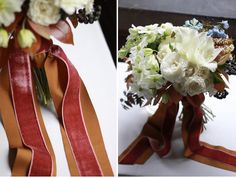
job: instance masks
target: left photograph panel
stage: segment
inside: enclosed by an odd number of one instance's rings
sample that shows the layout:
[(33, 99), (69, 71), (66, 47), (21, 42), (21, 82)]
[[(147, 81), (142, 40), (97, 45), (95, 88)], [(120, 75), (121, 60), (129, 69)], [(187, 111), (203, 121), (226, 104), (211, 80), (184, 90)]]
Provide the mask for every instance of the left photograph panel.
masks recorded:
[(0, 141), (0, 176), (117, 176), (117, 120), (116, 87), (116, 0), (68, 0), (1, 0), (0, 5)]

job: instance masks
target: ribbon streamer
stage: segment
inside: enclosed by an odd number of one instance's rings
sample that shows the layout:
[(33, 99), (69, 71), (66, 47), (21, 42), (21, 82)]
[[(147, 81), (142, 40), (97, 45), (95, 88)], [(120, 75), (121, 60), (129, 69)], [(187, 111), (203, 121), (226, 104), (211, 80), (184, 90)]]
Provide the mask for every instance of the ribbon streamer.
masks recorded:
[(185, 146), (185, 156), (192, 159), (209, 165), (228, 170), (236, 172), (236, 152), (225, 148), (220, 146), (214, 146), (199, 140), (202, 129), (202, 125), (203, 113), (201, 107), (200, 107), (204, 100), (204, 94), (197, 96), (190, 98), (191, 97), (186, 98), (183, 102), (184, 106), (184, 113), (187, 113), (186, 114), (183, 119), (183, 138)]
[(220, 146), (213, 146), (207, 143), (203, 142), (199, 140), (202, 130), (203, 118), (203, 113), (201, 105), (204, 101), (204, 96), (205, 95), (201, 94), (196, 96), (190, 97), (186, 97), (180, 98), (174, 103), (170, 101), (169, 104), (160, 103), (159, 107), (156, 112), (148, 121), (144, 126), (142, 131), (140, 135), (135, 140), (119, 157), (119, 164), (144, 164), (147, 159), (151, 156), (153, 152), (157, 153), (160, 157), (164, 156), (169, 152), (171, 145), (171, 135), (172, 135), (176, 117), (178, 111), (178, 107), (177, 102), (182, 101), (183, 105), (183, 112), (182, 135), (185, 147), (184, 155), (186, 157), (200, 162), (206, 164), (220, 168), (236, 172), (236, 152), (225, 148)]
[(8, 64), (10, 80), (11, 92), (13, 100), (13, 104), (16, 118), (20, 132), (23, 143), (26, 147), (30, 148), (32, 152), (32, 157), (31, 164), (29, 170), (29, 176), (35, 176), (39, 175), (46, 176), (51, 176), (53, 171), (53, 165), (52, 158), (49, 152), (44, 139), (42, 133), (39, 123), (39, 120), (36, 111), (33, 93), (32, 77), (30, 60), (29, 55), (25, 53), (19, 49), (14, 49), (12, 53), (9, 56)]
[(30, 165), (32, 155), (30, 149), (25, 147), (22, 142), (20, 134), (18, 130), (17, 122), (16, 122), (14, 110), (11, 97), (10, 85), (9, 80), (9, 75), (8, 68), (6, 65), (1, 72), (0, 75), (0, 82), (1, 80), (0, 89), (0, 111), (2, 120), (7, 136), (9, 144), (10, 150), (10, 155), (15, 155), (15, 158), (13, 158), (12, 173), (13, 176), (25, 176), (28, 174), (28, 170)]
[[(63, 97), (62, 102), (57, 101), (58, 97), (53, 96), (54, 102), (59, 103), (59, 107), (55, 107), (61, 109), (61, 111), (58, 111), (58, 116), (62, 119), (63, 127), (65, 128), (66, 136), (68, 137), (72, 149), (74, 154), (73, 155), (76, 161), (79, 172), (81, 176), (97, 176), (102, 175), (102, 172), (96, 156), (90, 140), (86, 129), (82, 112), (81, 108), (80, 97), (79, 99), (80, 93), (80, 78), (77, 72), (67, 58), (62, 49), (57, 46), (53, 46), (50, 51), (46, 63), (49, 62), (55, 58), (59, 60), (65, 65), (64, 69), (60, 72), (67, 71), (67, 75), (63, 75), (64, 81), (58, 80), (64, 83), (65, 92)], [(67, 77), (67, 79), (64, 78)]]
[[(86, 90), (76, 70), (67, 58), (65, 54), (59, 46), (52, 46), (49, 48), (43, 48), (39, 54), (41, 62), (41, 68), (44, 64), (46, 71), (50, 89), (61, 126), (61, 131), (65, 150), (71, 175), (79, 176), (99, 176), (104, 175), (109, 176), (113, 175), (109, 160), (107, 156), (98, 121), (93, 107)], [(13, 157), (12, 175), (17, 176), (49, 176), (56, 175), (56, 165), (55, 156), (43, 122), (39, 106), (34, 91), (34, 82), (32, 78), (31, 61), (28, 55), (19, 49), (14, 48), (11, 42), (12, 48), (12, 53), (5, 53), (1, 61), (8, 61), (8, 65), (5, 64), (6, 62), (1, 63), (2, 70), (0, 73), (0, 95), (3, 100), (0, 101), (0, 110), (4, 125), (8, 138), (10, 147), (17, 152), (14, 159)]]
[[(122, 164), (142, 164), (151, 156), (153, 152), (156, 152), (160, 157), (164, 156), (169, 152), (171, 145), (171, 139), (176, 117), (178, 110), (178, 104), (174, 103), (165, 104), (161, 103), (157, 111), (148, 121), (144, 126), (142, 131), (139, 137), (119, 156), (119, 163)], [(152, 151), (149, 150), (151, 149)], [(139, 158), (142, 157), (144, 158)]]

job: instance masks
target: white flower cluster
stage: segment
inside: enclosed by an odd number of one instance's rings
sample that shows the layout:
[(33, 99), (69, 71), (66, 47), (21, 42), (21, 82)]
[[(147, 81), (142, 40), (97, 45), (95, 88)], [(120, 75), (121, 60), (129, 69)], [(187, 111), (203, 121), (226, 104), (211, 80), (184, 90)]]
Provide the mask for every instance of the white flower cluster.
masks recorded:
[[(94, 0), (30, 0), (29, 8), (27, 14), (30, 19), (36, 23), (42, 25), (46, 26), (57, 23), (58, 21), (61, 17), (61, 9), (69, 15), (72, 15), (77, 9), (81, 9), (85, 8), (87, 13), (90, 13), (93, 9)], [(15, 19), (15, 12), (21, 12), (21, 7), (25, 0), (1, 0), (0, 3), (0, 25), (9, 26)]]
[(130, 84), (132, 92), (134, 92), (149, 99), (154, 98), (157, 94), (157, 90), (160, 89), (169, 82), (180, 93), (185, 96), (190, 95), (191, 96), (207, 92), (211, 95), (215, 95), (216, 91), (214, 88), (212, 73), (216, 71), (217, 67), (217, 63), (215, 60), (222, 50), (222, 48), (215, 48), (213, 38), (209, 37), (206, 32), (198, 32), (197, 30), (186, 27), (176, 27), (169, 23), (166, 23), (159, 26), (157, 24), (144, 27), (137, 27), (133, 26), (130, 30), (130, 35), (127, 39), (126, 45), (122, 47), (118, 54), (120, 58), (129, 55), (129, 60), (131, 63), (132, 69), (131, 73), (133, 77), (132, 83)]
[(166, 82), (166, 81), (162, 76), (160, 73), (160, 70), (158, 62), (155, 55), (151, 54), (153, 53), (152, 49), (148, 48), (147, 47), (146, 37), (144, 39), (138, 46), (131, 48), (131, 52), (130, 59), (132, 63), (132, 69), (133, 82), (131, 85), (132, 92), (133, 91), (143, 96), (148, 99), (152, 98), (155, 94), (156, 90), (160, 89)]
[[(69, 15), (71, 15), (80, 9), (85, 9), (87, 14), (93, 11), (94, 0), (29, 0), (29, 8), (27, 12), (27, 16), (35, 23), (40, 25), (47, 26), (57, 23), (62, 17), (62, 10)], [(8, 48), (9, 37), (8, 33), (2, 26), (8, 27), (10, 25), (15, 21), (16, 15), (15, 13), (22, 11), (22, 6), (25, 0), (0, 0), (0, 47)], [(31, 47), (36, 40), (36, 38), (32, 32), (28, 29), (23, 26), (17, 37), (19, 44), (22, 48)]]
[(204, 32), (199, 33), (199, 32), (193, 29), (186, 27), (173, 27), (173, 31), (176, 37), (172, 38), (168, 38), (161, 43), (158, 50), (158, 58), (161, 64), (161, 73), (166, 80), (172, 82), (176, 90), (180, 92), (183, 95), (187, 95), (187, 94), (191, 96), (206, 92), (213, 96), (216, 92), (213, 85), (213, 81), (210, 74), (211, 72), (215, 72), (217, 68), (217, 63), (218, 62), (214, 61), (219, 54), (223, 50), (220, 48), (215, 48), (213, 39)]
[(158, 35), (162, 33), (162, 32), (160, 28), (158, 28), (158, 24), (153, 24), (155, 25), (149, 25), (144, 27), (140, 26), (136, 27), (133, 25), (132, 26), (129, 30), (130, 35), (127, 37), (127, 41), (125, 45), (119, 51), (119, 58), (124, 58), (128, 53), (132, 47), (136, 46), (140, 43), (145, 40), (147, 43), (151, 43), (155, 41)]

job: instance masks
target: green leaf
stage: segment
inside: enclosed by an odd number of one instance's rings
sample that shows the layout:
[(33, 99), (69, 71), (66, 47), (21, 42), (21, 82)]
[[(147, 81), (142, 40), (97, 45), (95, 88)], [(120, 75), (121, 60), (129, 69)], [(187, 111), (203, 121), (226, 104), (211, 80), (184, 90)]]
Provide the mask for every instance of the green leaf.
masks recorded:
[(167, 104), (169, 102), (170, 96), (167, 94), (163, 94), (162, 97), (162, 103)]
[(224, 82), (220, 75), (218, 73), (214, 73), (212, 72), (210, 73), (213, 80), (214, 85), (215, 84), (218, 84)]
[(175, 50), (174, 46), (170, 43), (169, 42), (169, 47), (173, 53), (174, 50), (175, 52)]

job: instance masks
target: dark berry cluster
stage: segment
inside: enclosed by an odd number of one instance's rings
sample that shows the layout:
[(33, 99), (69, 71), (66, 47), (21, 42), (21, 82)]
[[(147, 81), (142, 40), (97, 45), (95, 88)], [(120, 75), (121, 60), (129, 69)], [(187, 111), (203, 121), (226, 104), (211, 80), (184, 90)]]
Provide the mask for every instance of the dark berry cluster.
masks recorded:
[(127, 109), (131, 108), (135, 105), (139, 105), (141, 107), (144, 101), (144, 97), (141, 97), (134, 93), (130, 92), (127, 92), (125, 91), (123, 92), (126, 98), (126, 99), (121, 98), (120, 100), (122, 104), (122, 107), (127, 110)]
[(236, 61), (234, 60), (228, 60), (225, 65), (225, 72), (230, 75), (236, 75)]
[(220, 91), (215, 94), (214, 97), (216, 97), (218, 99), (225, 99), (228, 94), (229, 94), (225, 89), (224, 91)]
[(94, 5), (94, 11), (92, 13), (88, 14), (87, 14), (85, 9), (83, 9), (79, 10), (78, 17), (79, 22), (82, 23), (86, 24), (90, 23), (91, 24), (95, 21), (99, 20), (101, 13), (102, 7), (100, 5), (96, 5), (95, 7)]

